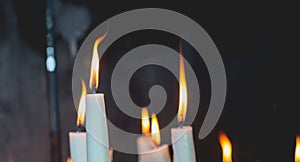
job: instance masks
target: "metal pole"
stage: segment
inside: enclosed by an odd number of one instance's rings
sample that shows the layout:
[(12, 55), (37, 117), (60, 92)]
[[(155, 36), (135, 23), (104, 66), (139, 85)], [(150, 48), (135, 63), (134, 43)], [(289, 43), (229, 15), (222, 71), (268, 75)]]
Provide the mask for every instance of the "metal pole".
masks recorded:
[(54, 20), (52, 8), (52, 0), (46, 0), (46, 14), (45, 12), (46, 20), (46, 65), (48, 81), (48, 93), (50, 121), (50, 126), (51, 132), (50, 130), (51, 150), (51, 162), (61, 162), (61, 147), (60, 134), (59, 113), (59, 107), (58, 98), (57, 87), (56, 66), (55, 48), (54, 37)]

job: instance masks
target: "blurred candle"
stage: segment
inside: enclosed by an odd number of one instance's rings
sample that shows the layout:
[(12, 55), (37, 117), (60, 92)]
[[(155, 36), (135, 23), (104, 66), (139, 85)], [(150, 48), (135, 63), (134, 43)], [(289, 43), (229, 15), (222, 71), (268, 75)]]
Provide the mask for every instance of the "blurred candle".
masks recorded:
[(297, 136), (296, 139), (295, 155), (295, 162), (300, 162), (300, 136)]
[(172, 128), (171, 131), (171, 136), (173, 148), (174, 156), (174, 162), (195, 162), (196, 160), (195, 152), (194, 147), (193, 134), (192, 127), (190, 126), (183, 126), (183, 124), (185, 120), (187, 109), (188, 98), (187, 93), (187, 89), (183, 58), (182, 53), (182, 48), (180, 45), (180, 59), (179, 80), (179, 105), (177, 118), (179, 123), (179, 127), (177, 128)]
[(158, 121), (156, 115), (152, 114), (151, 127), (151, 136), (149, 136), (149, 131), (150, 125), (147, 108), (143, 108), (142, 111), (142, 130), (144, 135), (138, 138), (137, 143), (138, 144), (139, 162), (171, 162), (171, 159), (169, 153), (168, 145), (164, 144), (166, 145), (159, 146), (161, 142), (160, 131)]
[(69, 133), (69, 137), (70, 147), (71, 157), (73, 160), (73, 162), (85, 162), (87, 161), (86, 148), (86, 133), (84, 128), (85, 112), (86, 111), (85, 107), (85, 103), (86, 87), (84, 81), (82, 81), (82, 90), (77, 113), (78, 113), (77, 122), (77, 132), (71, 132)]
[(170, 154), (169, 153), (169, 149), (167, 144), (164, 144), (160, 146), (161, 142), (160, 129), (159, 125), (158, 120), (155, 114), (152, 114), (151, 127), (151, 137), (155, 144), (155, 148), (143, 155), (146, 160), (147, 158), (149, 162), (171, 162)]
[(141, 122), (142, 124), (142, 136), (138, 137), (137, 141), (137, 145), (138, 153), (141, 154), (145, 153), (147, 151), (151, 150), (154, 146), (155, 145), (153, 140), (152, 139), (150, 135), (150, 124), (149, 115), (147, 109), (148, 108), (142, 108), (141, 114), (142, 118)]
[(223, 162), (232, 162), (232, 146), (230, 141), (228, 137), (222, 132), (221, 132), (219, 136), (219, 142), (221, 146), (222, 150), (222, 156)]
[(87, 107), (86, 116), (87, 140), (87, 158), (88, 162), (109, 162), (110, 160), (108, 134), (107, 126), (107, 122), (104, 98), (104, 94), (100, 93), (95, 93), (98, 87), (99, 71), (99, 66), (98, 45), (104, 40), (105, 34), (95, 41), (93, 49), (93, 55), (91, 65), (90, 83), (89, 86), (93, 90), (94, 94), (87, 94), (86, 97), (86, 109)]

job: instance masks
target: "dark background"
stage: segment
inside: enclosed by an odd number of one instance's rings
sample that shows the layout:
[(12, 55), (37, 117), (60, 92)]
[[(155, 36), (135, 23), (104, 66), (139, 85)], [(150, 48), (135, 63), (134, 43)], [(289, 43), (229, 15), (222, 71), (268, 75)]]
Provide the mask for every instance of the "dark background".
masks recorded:
[[(200, 84), (201, 94), (200, 110), (193, 124), (197, 155), (198, 161), (221, 161), (221, 152), (218, 140), (219, 131), (223, 131), (230, 137), (233, 147), (233, 160), (243, 162), (259, 160), (264, 161), (293, 161), (296, 134), (300, 134), (299, 106), (296, 102), (299, 96), (298, 81), (299, 69), (297, 61), (299, 41), (298, 29), (299, 16), (296, 5), (288, 3), (264, 2), (228, 2), (224, 3), (199, 1), (192, 2), (186, 1), (121, 1), (63, 0), (63, 11), (72, 14), (72, 10), (68, 11), (68, 4), (87, 8), (90, 13), (87, 31), (82, 32), (83, 36), (75, 40), (78, 47), (89, 32), (100, 23), (109, 18), (120, 13), (134, 9), (148, 7), (164, 8), (179, 12), (191, 18), (201, 25), (213, 39), (221, 54), (225, 65), (228, 89), (226, 102), (223, 113), (216, 127), (208, 137), (202, 140), (196, 138), (207, 110), (210, 97), (210, 82), (208, 73), (203, 61), (189, 44), (184, 42), (184, 56), (196, 72)], [(47, 102), (46, 73), (44, 62), (45, 56), (45, 1), (0, 0), (0, 104), (0, 123), (3, 127), (0, 133), (0, 162), (12, 159), (16, 162), (36, 162), (41, 161), (50, 162), (49, 119)], [(104, 68), (101, 74), (101, 85), (99, 91), (106, 93), (107, 107), (108, 116), (115, 124), (123, 129), (134, 132), (140, 132), (140, 121), (128, 117), (120, 112), (113, 101), (109, 90), (111, 73), (119, 58), (129, 50), (141, 45), (151, 43), (163, 44), (178, 50), (180, 39), (174, 35), (157, 31), (142, 31), (129, 34), (121, 38), (110, 47), (104, 57), (101, 64)], [(68, 132), (75, 129), (76, 112), (73, 104), (71, 86), (71, 80), (74, 57), (69, 54), (68, 41), (64, 39), (63, 32), (57, 31), (55, 36), (57, 49), (59, 98), (62, 145), (62, 154), (64, 162), (69, 155), (68, 140)], [(131, 97), (136, 104), (142, 107), (149, 103), (147, 96), (148, 90), (151, 85), (160, 84), (165, 87), (168, 94), (168, 99), (166, 107), (177, 107), (178, 83), (172, 74), (165, 69), (155, 66), (148, 66), (137, 71), (131, 80), (130, 87)], [(158, 116), (162, 127), (172, 118), (176, 115), (176, 111), (168, 112), (164, 110)], [(136, 156), (115, 152), (114, 161), (136, 161)], [(56, 20), (60, 19), (61, 11), (57, 11)], [(68, 23), (68, 17), (62, 21)], [(83, 20), (79, 26), (87, 22)]]

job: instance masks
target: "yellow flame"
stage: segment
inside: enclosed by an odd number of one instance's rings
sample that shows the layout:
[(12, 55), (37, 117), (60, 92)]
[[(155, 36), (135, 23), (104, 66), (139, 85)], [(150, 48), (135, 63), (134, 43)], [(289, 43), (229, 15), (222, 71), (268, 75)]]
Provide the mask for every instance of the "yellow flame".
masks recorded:
[(187, 109), (188, 98), (187, 93), (187, 88), (185, 72), (183, 56), (182, 52), (182, 48), (180, 45), (180, 61), (179, 78), (179, 101), (178, 118), (178, 122), (184, 122), (185, 120)]
[(155, 114), (152, 114), (151, 127), (151, 136), (153, 140), (158, 145), (161, 143), (160, 130), (158, 122), (158, 120)]
[(221, 132), (219, 136), (219, 141), (222, 148), (222, 152), (223, 162), (232, 162), (232, 146), (230, 141), (228, 137), (222, 132)]
[(67, 160), (67, 162), (72, 162), (72, 159), (69, 157)]
[(77, 125), (78, 126), (83, 125), (85, 120), (86, 105), (86, 101), (85, 96), (87, 92), (86, 91), (86, 86), (83, 80), (81, 80), (82, 89), (81, 94), (81, 96), (79, 101), (78, 110)]
[(98, 38), (95, 42), (93, 48), (93, 53), (91, 65), (90, 81), (89, 83), (90, 89), (96, 89), (98, 88), (99, 72), (99, 64), (98, 47), (101, 42), (102, 42), (106, 35), (105, 33), (104, 35)]
[(295, 156), (295, 162), (300, 162), (300, 136), (298, 136), (296, 137), (296, 141)]
[(142, 114), (141, 112), (142, 118), (142, 133), (146, 135), (149, 134), (150, 134), (150, 126), (149, 115), (147, 109), (148, 108), (142, 108)]

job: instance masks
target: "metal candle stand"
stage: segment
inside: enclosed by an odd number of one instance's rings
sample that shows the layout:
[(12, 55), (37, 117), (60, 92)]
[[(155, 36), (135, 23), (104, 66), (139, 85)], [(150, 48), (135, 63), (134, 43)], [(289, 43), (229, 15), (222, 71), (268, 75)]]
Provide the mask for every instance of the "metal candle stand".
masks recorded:
[(56, 64), (54, 38), (54, 20), (52, 8), (52, 0), (46, 0), (46, 14), (45, 12), (46, 23), (46, 66), (48, 82), (48, 101), (49, 105), (50, 123), (51, 153), (51, 161), (54, 162), (61, 162), (61, 143), (60, 136), (59, 115), (59, 108), (57, 92), (57, 83), (56, 68)]

